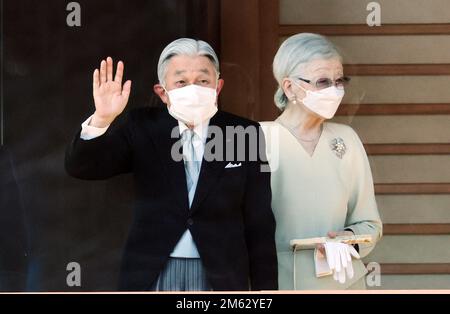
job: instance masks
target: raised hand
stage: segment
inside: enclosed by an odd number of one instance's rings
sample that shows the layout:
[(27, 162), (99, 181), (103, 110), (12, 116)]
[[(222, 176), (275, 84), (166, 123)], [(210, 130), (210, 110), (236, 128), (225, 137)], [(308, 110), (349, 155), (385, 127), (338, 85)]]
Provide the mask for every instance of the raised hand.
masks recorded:
[(113, 80), (113, 61), (111, 57), (108, 57), (106, 61), (102, 60), (100, 67), (100, 70), (96, 69), (93, 75), (93, 94), (96, 110), (89, 125), (101, 128), (109, 126), (113, 122), (116, 117), (122, 113), (126, 106), (128, 101), (131, 89), (131, 81), (128, 79), (122, 87), (122, 82), (124, 69), (124, 65), (122, 61), (118, 62), (115, 76)]

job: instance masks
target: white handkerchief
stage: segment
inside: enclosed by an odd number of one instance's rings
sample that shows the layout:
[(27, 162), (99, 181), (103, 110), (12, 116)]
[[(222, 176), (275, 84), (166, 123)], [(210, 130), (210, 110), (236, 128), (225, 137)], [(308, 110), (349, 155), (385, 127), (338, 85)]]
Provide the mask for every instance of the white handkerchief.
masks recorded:
[(234, 168), (243, 166), (242, 165), (242, 163), (233, 163), (229, 162), (225, 167), (225, 169), (230, 168)]

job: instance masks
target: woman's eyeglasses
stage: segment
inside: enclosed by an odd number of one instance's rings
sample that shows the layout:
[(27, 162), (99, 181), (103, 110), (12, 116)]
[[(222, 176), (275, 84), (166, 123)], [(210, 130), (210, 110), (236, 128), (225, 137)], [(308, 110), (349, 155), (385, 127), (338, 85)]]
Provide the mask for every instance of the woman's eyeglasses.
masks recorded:
[(334, 81), (328, 78), (320, 78), (318, 79), (314, 82), (310, 80), (305, 79), (298, 77), (295, 78), (302, 81), (303, 81), (314, 86), (318, 89), (323, 89), (328, 88), (334, 85), (337, 88), (343, 89), (350, 81), (350, 77), (344, 77), (346, 76), (339, 78)]

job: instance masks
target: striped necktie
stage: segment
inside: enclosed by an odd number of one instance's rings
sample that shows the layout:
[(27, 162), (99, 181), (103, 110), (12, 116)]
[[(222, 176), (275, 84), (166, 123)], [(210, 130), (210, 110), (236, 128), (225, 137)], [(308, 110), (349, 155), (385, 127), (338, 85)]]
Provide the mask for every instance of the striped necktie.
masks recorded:
[(193, 130), (188, 129), (183, 132), (182, 138), (183, 140), (183, 158), (185, 169), (187, 184), (188, 193), (189, 199), (189, 208), (192, 204), (193, 198), (194, 197), (197, 184), (199, 176), (200, 168), (201, 163), (196, 153), (194, 146), (194, 140), (198, 137)]

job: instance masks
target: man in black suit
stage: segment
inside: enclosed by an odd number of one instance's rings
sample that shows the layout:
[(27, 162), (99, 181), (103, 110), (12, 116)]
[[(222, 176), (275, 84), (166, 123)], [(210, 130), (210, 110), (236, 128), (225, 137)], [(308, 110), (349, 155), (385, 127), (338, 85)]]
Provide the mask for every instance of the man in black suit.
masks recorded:
[[(66, 152), (66, 170), (74, 177), (91, 180), (104, 179), (124, 173), (133, 172), (137, 197), (133, 221), (123, 257), (119, 289), (124, 290), (268, 290), (277, 289), (277, 261), (275, 245), (275, 223), (271, 207), (270, 173), (266, 168), (262, 135), (258, 123), (217, 110), (217, 96), (225, 83), (219, 77), (219, 63), (215, 52), (206, 42), (183, 38), (170, 43), (162, 52), (158, 65), (159, 84), (154, 85), (154, 90), (168, 108), (141, 108), (130, 112), (122, 125), (109, 127), (126, 106), (131, 88), (131, 80), (122, 85), (124, 64), (119, 61), (114, 79), (112, 58), (102, 61), (100, 67), (94, 71), (93, 91), (96, 110), (94, 114), (82, 124), (82, 128), (76, 135)], [(240, 134), (227, 133), (230, 129), (241, 130)]]
[(19, 190), (16, 180), (13, 163), (11, 155), (5, 146), (0, 146), (0, 291), (23, 291), (26, 289), (27, 269), (27, 237), (24, 213)]

